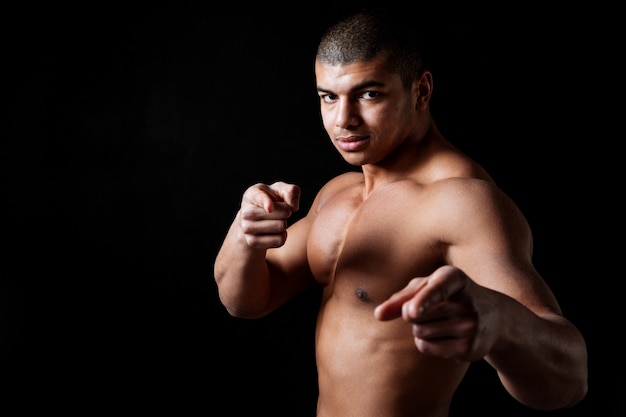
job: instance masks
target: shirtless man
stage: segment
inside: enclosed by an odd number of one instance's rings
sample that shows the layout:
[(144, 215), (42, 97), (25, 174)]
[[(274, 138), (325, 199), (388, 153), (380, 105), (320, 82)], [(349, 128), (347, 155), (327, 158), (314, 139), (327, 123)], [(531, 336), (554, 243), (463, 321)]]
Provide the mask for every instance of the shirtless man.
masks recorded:
[(429, 110), (433, 78), (397, 23), (388, 25), (382, 14), (363, 12), (332, 27), (321, 39), (315, 61), (315, 73), (323, 124), (336, 149), (347, 162), (362, 169), (337, 176), (322, 187), (305, 216), (289, 225), (289, 217), (299, 209), (300, 188), (284, 182), (253, 185), (244, 192), (240, 208), (215, 259), (214, 273), (221, 301), (232, 317), (257, 318), (267, 315), (301, 292), (316, 286), (323, 287), (315, 337), (319, 392), (317, 411), (318, 417), (448, 417), (453, 394), (473, 361), (484, 360), (496, 369), (502, 385), (518, 401), (533, 409), (550, 410), (571, 407), (585, 397), (587, 390), (587, 349), (580, 331), (562, 315), (557, 300), (532, 263), (532, 238), (528, 223), (516, 205), (497, 186), (486, 171), (441, 136)]

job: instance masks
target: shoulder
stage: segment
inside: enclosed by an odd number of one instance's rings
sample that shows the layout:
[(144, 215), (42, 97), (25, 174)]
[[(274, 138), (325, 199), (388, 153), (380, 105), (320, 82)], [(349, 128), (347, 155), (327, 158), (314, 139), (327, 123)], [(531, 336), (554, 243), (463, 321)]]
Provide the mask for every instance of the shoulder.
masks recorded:
[(326, 201), (341, 193), (343, 193), (350, 189), (353, 190), (364, 183), (364, 177), (361, 172), (353, 171), (349, 171), (341, 174), (329, 180), (318, 192), (315, 198), (314, 206), (319, 207), (325, 204)]
[(320, 191), (325, 191), (332, 190), (336, 188), (343, 188), (347, 186), (352, 186), (357, 183), (362, 183), (364, 180), (364, 176), (362, 172), (356, 171), (348, 171), (336, 176), (330, 180), (324, 185)]
[(514, 201), (492, 181), (482, 179), (455, 177), (435, 182), (426, 187), (425, 196), (427, 202), (422, 206), (426, 212), (441, 241), (459, 244), (465, 242), (482, 242), (481, 245), (498, 246), (503, 249), (514, 243), (520, 247), (528, 249), (532, 247), (532, 238), (529, 225), (524, 215)]
[(436, 181), (424, 187), (422, 197), (428, 200), (427, 206), (447, 217), (453, 217), (466, 218), (470, 215), (477, 220), (510, 215), (520, 216), (521, 213), (511, 198), (505, 193), (492, 181), (483, 179), (464, 177), (453, 177)]
[(496, 185), (493, 181), (472, 177), (451, 177), (435, 181), (429, 184), (425, 188), (426, 193), (433, 198), (448, 199), (452, 202), (459, 201), (464, 202), (479, 201), (483, 199), (489, 199), (505, 195)]
[(492, 180), (473, 177), (449, 177), (426, 182), (416, 181), (408, 179), (397, 181), (390, 185), (389, 191), (397, 195), (402, 195), (410, 201), (419, 200), (421, 206), (433, 204), (440, 207), (457, 206), (463, 206), (470, 208), (475, 204), (480, 205), (503, 198), (507, 198), (505, 194), (499, 189)]

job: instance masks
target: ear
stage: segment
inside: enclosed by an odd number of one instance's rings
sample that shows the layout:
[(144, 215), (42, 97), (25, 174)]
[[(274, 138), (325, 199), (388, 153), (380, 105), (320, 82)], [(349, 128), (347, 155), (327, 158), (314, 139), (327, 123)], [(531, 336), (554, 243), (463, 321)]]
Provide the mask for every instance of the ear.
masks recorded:
[(419, 110), (426, 110), (428, 107), (430, 99), (432, 94), (433, 86), (433, 79), (432, 75), (429, 71), (425, 70), (420, 75), (413, 83), (413, 90), (414, 96), (416, 100), (415, 108)]

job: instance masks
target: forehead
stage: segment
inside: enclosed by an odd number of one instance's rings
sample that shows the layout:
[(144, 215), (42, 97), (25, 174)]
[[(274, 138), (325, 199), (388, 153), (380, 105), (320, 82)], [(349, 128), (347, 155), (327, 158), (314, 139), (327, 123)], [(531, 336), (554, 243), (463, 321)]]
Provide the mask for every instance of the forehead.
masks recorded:
[(401, 80), (399, 74), (390, 71), (384, 59), (379, 58), (368, 61), (361, 61), (345, 65), (329, 65), (316, 60), (315, 65), (315, 70), (317, 86), (319, 90), (330, 91), (337, 93), (344, 91), (350, 91), (361, 87), (374, 85), (387, 86), (401, 85)]

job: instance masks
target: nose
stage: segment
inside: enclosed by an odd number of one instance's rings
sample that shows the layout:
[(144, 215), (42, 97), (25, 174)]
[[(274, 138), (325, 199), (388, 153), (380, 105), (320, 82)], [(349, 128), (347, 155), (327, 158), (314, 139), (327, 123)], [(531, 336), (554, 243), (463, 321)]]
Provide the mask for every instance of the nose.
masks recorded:
[(337, 127), (345, 129), (351, 127), (357, 126), (360, 119), (355, 104), (346, 99), (340, 100), (336, 115), (335, 122)]

